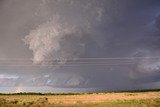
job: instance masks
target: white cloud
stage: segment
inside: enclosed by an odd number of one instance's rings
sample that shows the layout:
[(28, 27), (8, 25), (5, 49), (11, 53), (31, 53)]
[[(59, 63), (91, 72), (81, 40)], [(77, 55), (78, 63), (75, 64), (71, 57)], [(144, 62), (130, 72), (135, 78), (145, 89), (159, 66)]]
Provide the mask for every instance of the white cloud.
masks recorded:
[(0, 74), (0, 79), (18, 79), (19, 77), (20, 76), (14, 75), (4, 74)]

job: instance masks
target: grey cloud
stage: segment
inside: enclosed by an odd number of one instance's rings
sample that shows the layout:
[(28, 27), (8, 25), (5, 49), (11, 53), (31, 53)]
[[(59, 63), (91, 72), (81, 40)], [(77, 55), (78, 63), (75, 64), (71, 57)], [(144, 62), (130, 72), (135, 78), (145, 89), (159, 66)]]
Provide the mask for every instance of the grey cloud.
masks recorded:
[[(9, 59), (9, 61), (1, 61), (0, 64), (2, 66), (0, 72), (8, 74), (17, 74), (21, 77), (21, 81), (15, 81), (16, 85), (20, 86), (23, 84), (27, 86), (41, 86), (46, 85), (54, 87), (61, 87), (96, 88), (110, 90), (132, 89), (145, 88), (150, 86), (154, 86), (154, 83), (159, 81), (159, 59), (152, 60), (143, 58), (141, 59), (131, 58), (134, 57), (159, 57), (159, 16), (157, 17), (159, 13), (159, 7), (160, 3), (159, 0), (113, 0), (52, 0), (33, 0), (6, 0), (4, 1), (0, 1), (0, 35), (0, 58), (5, 59)], [(102, 58), (100, 61), (95, 60), (91, 61), (87, 59), (85, 61), (80, 58)], [(57, 62), (49, 62), (48, 59), (57, 59)], [(129, 57), (129, 60), (121, 59), (113, 59), (116, 58), (123, 58)], [(104, 60), (103, 58), (114, 58), (111, 60)], [(61, 32), (56, 37), (54, 32), (58, 32)], [(54, 17), (59, 17), (57, 22)], [(24, 44), (24, 37), (27, 45)], [(107, 65), (99, 64), (103, 62)], [(93, 64), (84, 64), (85, 62)], [(59, 64), (58, 60), (62, 60)], [(33, 59), (34, 64), (33, 64), (31, 59)], [(36, 65), (39, 63), (43, 65)], [(158, 84), (154, 87), (157, 88)], [(20, 61), (16, 59), (21, 59)], [(80, 62), (84, 63), (80, 64)]]

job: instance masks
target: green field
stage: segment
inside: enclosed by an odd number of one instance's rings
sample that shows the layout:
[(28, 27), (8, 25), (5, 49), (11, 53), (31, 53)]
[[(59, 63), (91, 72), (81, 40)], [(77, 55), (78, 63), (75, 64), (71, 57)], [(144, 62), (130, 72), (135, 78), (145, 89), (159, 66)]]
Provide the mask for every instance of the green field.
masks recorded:
[(31, 94), (27, 93), (23, 94), (24, 93), (18, 94), (1, 94), (0, 97), (0, 107), (160, 107), (160, 92), (158, 91), (156, 92), (131, 92), (111, 93), (94, 93), (86, 94), (88, 93), (78, 94), (36, 94)]

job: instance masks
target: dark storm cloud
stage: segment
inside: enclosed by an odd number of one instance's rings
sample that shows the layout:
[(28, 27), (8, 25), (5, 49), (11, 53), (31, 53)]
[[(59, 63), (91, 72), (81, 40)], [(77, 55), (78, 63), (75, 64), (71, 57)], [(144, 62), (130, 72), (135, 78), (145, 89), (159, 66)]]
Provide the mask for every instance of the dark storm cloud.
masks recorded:
[[(29, 86), (43, 86), (43, 85), (55, 87), (74, 87), (97, 88), (109, 90), (115, 90), (145, 88), (142, 84), (148, 84), (147, 86), (153, 86), (153, 82), (159, 81), (159, 72), (160, 62), (159, 58), (150, 59), (152, 58), (147, 59), (143, 57), (157, 57), (160, 55), (159, 48), (160, 20), (159, 16), (160, 12), (159, 10), (160, 2), (159, 0), (101, 0), (52, 0), (33, 0), (7, 0), (5, 1), (0, 1), (0, 45), (0, 58), (5, 60), (0, 62), (1, 66), (2, 66), (0, 71), (1, 75), (6, 74), (13, 75), (18, 75), (23, 78), (14, 79), (16, 87), (22, 84)], [(48, 60), (49, 59), (56, 59), (56, 61)], [(4, 59), (9, 59), (8, 62)], [(110, 59), (103, 59), (105, 58), (112, 58)], [(18, 80), (21, 79), (22, 83)], [(134, 58), (136, 57), (142, 57), (140, 58)], [(130, 59), (123, 59), (128, 58)]]

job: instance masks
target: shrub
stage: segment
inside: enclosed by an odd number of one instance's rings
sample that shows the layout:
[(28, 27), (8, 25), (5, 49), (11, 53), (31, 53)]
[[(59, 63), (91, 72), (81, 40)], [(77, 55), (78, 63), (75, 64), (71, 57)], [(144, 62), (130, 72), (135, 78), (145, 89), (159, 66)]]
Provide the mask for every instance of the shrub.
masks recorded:
[(35, 102), (37, 103), (44, 104), (48, 103), (48, 98), (44, 97), (45, 98), (40, 98)]
[(12, 104), (16, 104), (20, 101), (16, 99), (15, 99), (9, 102)]
[(7, 102), (7, 100), (3, 98), (0, 98), (0, 104), (6, 104)]

